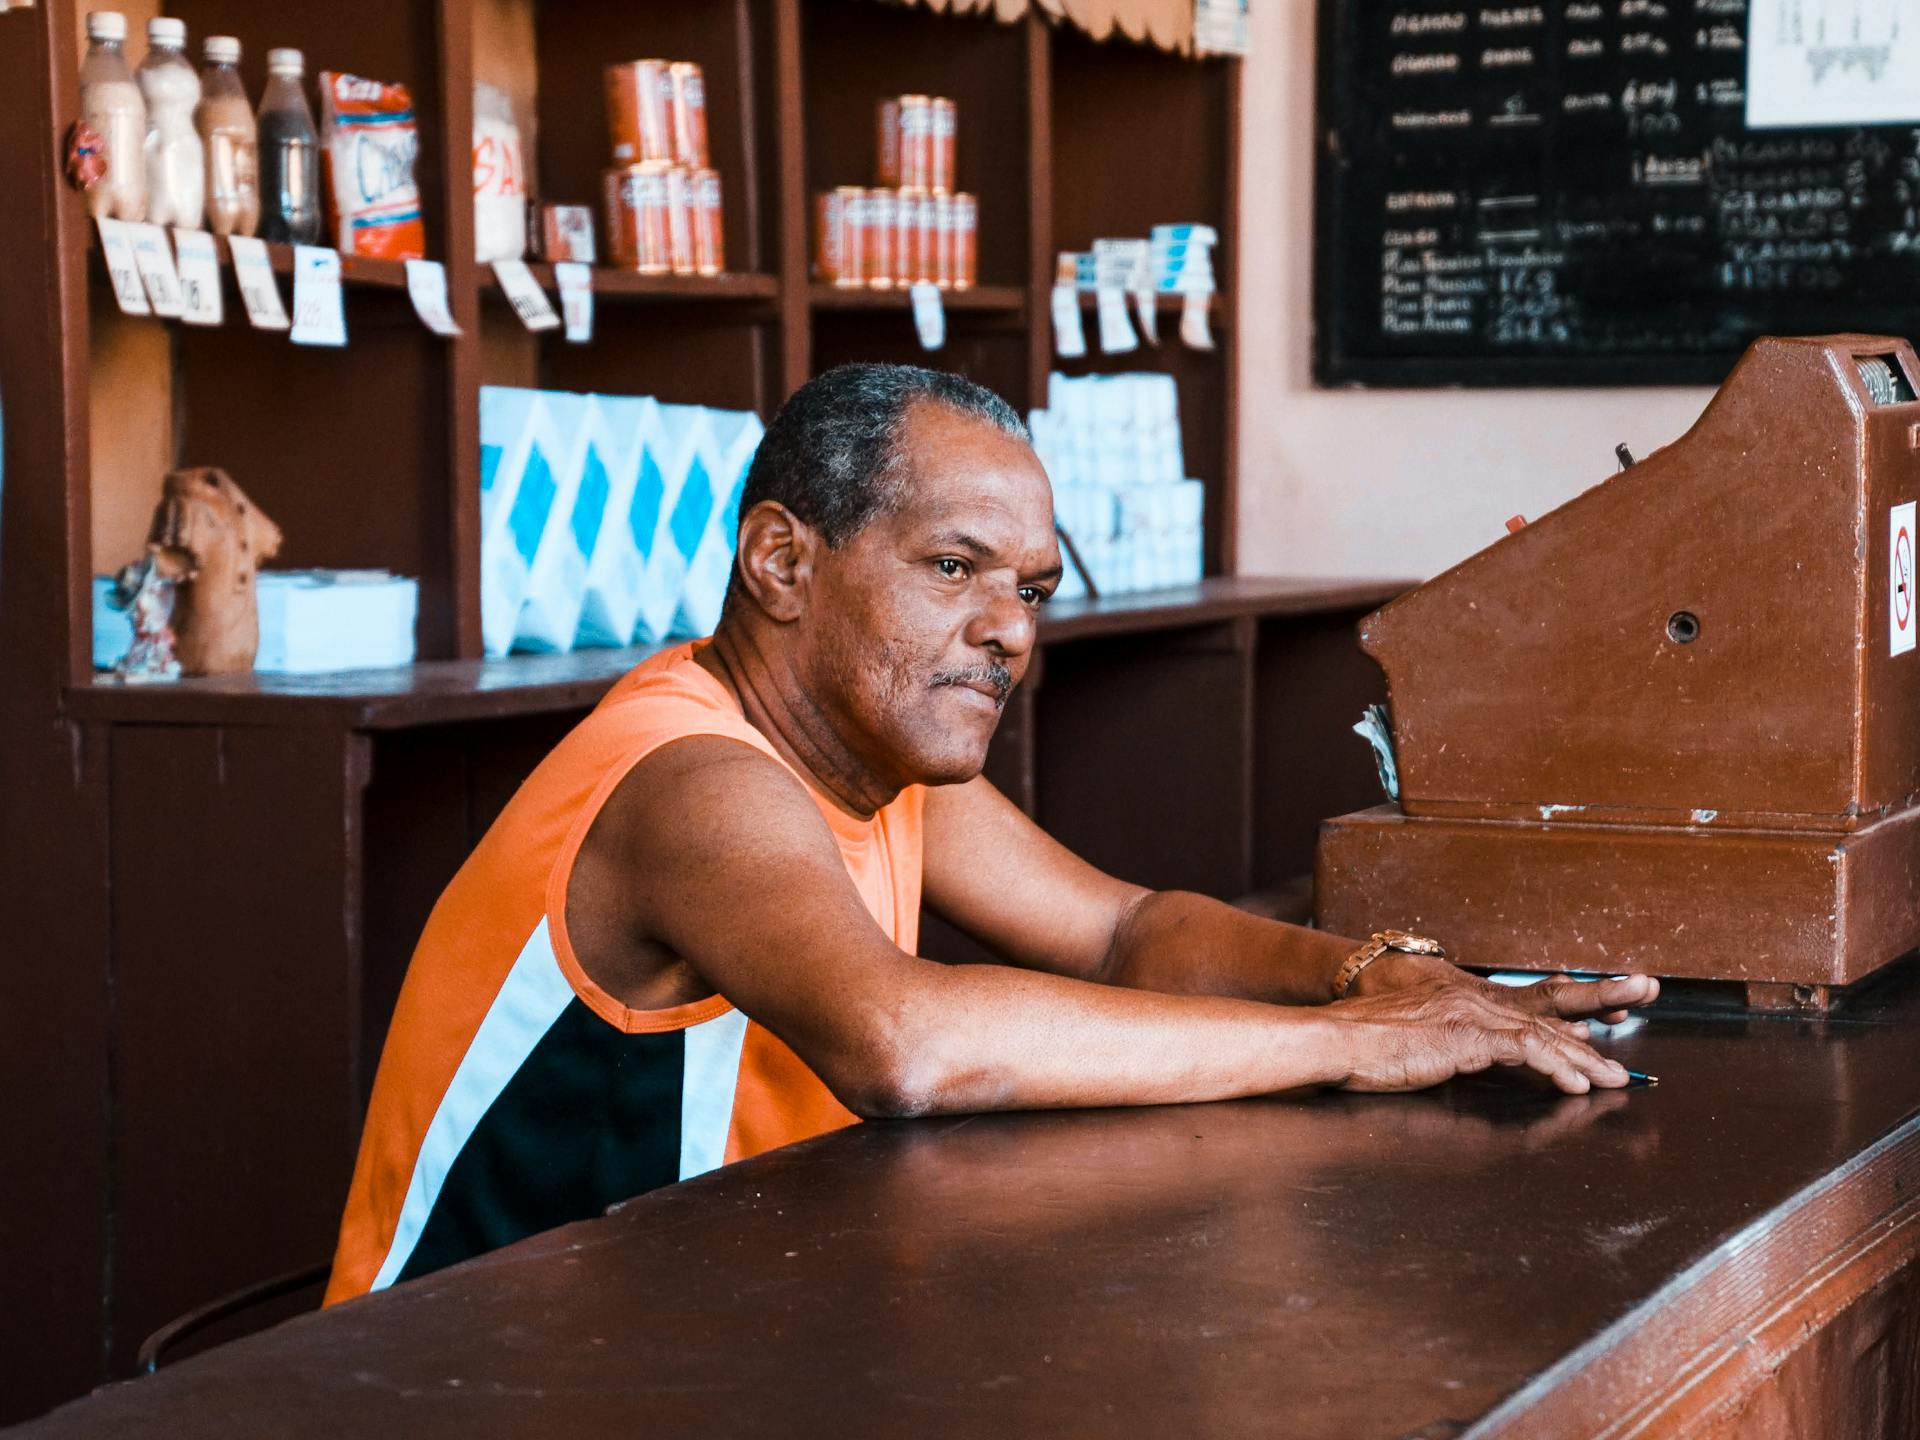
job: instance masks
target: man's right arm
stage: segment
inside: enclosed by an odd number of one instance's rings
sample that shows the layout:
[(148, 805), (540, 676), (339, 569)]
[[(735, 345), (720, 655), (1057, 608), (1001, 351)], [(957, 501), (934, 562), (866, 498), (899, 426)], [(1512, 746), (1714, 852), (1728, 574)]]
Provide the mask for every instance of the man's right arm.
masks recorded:
[(619, 897), (619, 917), (580, 917), (671, 949), (719, 993), (786, 1042), (851, 1110), (872, 1117), (1006, 1109), (1144, 1104), (1213, 1100), (1326, 1084), (1372, 1089), (1412, 1089), (1495, 1064), (1530, 1066), (1570, 1092), (1625, 1083), (1625, 1072), (1574, 1041), (1572, 1026), (1524, 1017), (1435, 985), (1332, 1006), (1292, 1008), (1226, 998), (1158, 994), (997, 965), (946, 966), (905, 954), (873, 922), (840, 861), (835, 840), (808, 793), (783, 767), (747, 746), (717, 737), (692, 737), (664, 747), (634, 768), (597, 819), (587, 842), (634, 879)]

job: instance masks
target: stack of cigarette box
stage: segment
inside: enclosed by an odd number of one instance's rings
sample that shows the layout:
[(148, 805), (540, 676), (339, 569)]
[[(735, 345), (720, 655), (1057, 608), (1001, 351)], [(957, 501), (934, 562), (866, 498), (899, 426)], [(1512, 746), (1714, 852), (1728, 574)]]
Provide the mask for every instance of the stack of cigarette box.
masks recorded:
[(740, 497), (763, 426), (754, 413), (659, 403), (652, 399), (483, 386), (481, 402), (482, 625), (486, 653), (569, 650), (577, 645), (618, 646), (709, 634), (717, 623), (731, 571)]
[(613, 163), (602, 175), (609, 262), (647, 274), (718, 275), (725, 267), (720, 175), (710, 166), (702, 68), (693, 62), (646, 59), (609, 65), (604, 72), (607, 114)]
[[(1197, 582), (1203, 571), (1204, 483), (1185, 477), (1175, 383), (1171, 376), (1155, 372), (1071, 377), (1054, 372), (1049, 379), (1049, 405), (1029, 417), (1035, 449), (1053, 483), (1056, 518), (1071, 539), (1102, 595)], [(1059, 595), (1068, 599), (1081, 590), (1071, 562)]]
[(1150, 238), (1096, 238), (1090, 251), (1060, 251), (1057, 256), (1056, 283), (1087, 291), (1109, 288), (1131, 291), (1151, 290), (1167, 293), (1211, 293), (1218, 288), (1210, 254), (1217, 243), (1217, 232), (1208, 225), (1184, 223), (1153, 226)]
[(956, 191), (957, 111), (952, 99), (910, 93), (881, 101), (877, 110), (875, 186), (841, 186), (815, 195), (814, 277), (843, 288), (894, 289), (928, 282), (943, 290), (966, 290), (975, 284), (977, 264), (977, 202), (971, 193)]

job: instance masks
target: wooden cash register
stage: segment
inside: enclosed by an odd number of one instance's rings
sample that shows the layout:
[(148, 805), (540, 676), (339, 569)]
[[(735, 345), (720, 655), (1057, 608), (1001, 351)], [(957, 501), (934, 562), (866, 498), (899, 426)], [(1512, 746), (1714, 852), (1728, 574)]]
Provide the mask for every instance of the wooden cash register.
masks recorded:
[(1738, 982), (1756, 1008), (1825, 1008), (1834, 992), (1920, 945), (1920, 653), (1916, 653), (1915, 511), (1920, 492), (1920, 365), (1906, 341), (1862, 335), (1757, 340), (1685, 436), (1363, 620), (1360, 641), (1385, 672), (1399, 800), (1325, 823), (1317, 855), (1316, 912), (1323, 927), (1353, 936), (1388, 925), (1438, 937), (1463, 964), (1527, 969), (1644, 970), (1663, 976)]

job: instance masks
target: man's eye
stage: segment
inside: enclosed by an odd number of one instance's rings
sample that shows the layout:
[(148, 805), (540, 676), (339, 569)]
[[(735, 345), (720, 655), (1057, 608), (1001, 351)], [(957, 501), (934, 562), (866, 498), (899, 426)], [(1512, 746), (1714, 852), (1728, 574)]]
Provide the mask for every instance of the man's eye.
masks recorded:
[(943, 557), (936, 562), (942, 576), (955, 579), (964, 578), (967, 572), (967, 567), (965, 562), (955, 557)]
[(1037, 607), (1047, 601), (1048, 597), (1047, 593), (1038, 587), (1020, 587), (1019, 593), (1022, 600), (1030, 607)]

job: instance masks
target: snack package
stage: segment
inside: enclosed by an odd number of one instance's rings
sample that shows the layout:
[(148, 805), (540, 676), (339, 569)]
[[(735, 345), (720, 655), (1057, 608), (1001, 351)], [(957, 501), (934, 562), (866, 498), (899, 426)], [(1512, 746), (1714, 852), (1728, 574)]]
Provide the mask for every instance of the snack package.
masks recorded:
[(527, 197), (520, 132), (508, 96), (497, 88), (485, 84), (475, 86), (473, 157), (476, 259), (480, 263), (523, 258), (527, 232)]
[(419, 141), (410, 93), (405, 85), (384, 83), (338, 72), (319, 72), (322, 107), (322, 148), (328, 180), (326, 187), (340, 253), (395, 259), (425, 258), (425, 241), (414, 167)]

